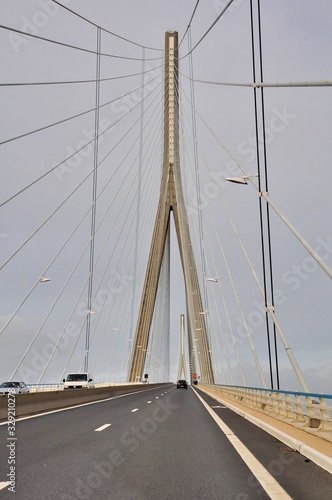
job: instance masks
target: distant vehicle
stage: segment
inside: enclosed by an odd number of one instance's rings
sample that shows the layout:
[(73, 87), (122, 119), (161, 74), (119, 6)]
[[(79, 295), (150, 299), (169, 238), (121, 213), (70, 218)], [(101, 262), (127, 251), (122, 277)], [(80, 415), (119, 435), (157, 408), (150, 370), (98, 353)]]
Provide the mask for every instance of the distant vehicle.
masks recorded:
[(10, 392), (19, 393), (30, 393), (29, 389), (24, 382), (20, 381), (21, 382), (12, 381), (8, 381), (10, 382), (3, 382), (0, 386), (0, 392), (1, 394), (5, 394)]
[(69, 373), (66, 378), (67, 379), (63, 379), (64, 385), (64, 389), (87, 388), (93, 388), (95, 387), (92, 374), (90, 373)]
[(178, 380), (177, 385), (177, 389), (182, 388), (188, 389), (187, 388), (187, 384), (186, 380)]

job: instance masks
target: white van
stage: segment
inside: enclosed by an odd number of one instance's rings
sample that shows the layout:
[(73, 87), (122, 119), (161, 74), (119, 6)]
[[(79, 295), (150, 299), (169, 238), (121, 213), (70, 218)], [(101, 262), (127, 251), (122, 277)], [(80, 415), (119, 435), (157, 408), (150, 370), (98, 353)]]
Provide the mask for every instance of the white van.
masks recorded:
[(66, 378), (67, 379), (63, 379), (64, 385), (64, 389), (87, 388), (93, 388), (95, 387), (92, 374), (90, 373), (69, 373)]

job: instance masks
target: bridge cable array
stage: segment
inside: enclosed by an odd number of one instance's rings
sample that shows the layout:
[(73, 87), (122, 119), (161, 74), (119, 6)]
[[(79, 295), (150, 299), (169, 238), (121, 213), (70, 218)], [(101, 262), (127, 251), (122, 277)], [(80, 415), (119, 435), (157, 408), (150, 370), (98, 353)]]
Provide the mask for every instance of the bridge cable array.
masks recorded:
[[(20, 318), (39, 316), (39, 323), (30, 325), (10, 374), (12, 378), (21, 373), (31, 374), (39, 383), (54, 373), (56, 356), (61, 358), (61, 379), (69, 369), (92, 369), (101, 380), (125, 379), (132, 345), (138, 299), (145, 269), (139, 263), (146, 262), (160, 183), (163, 136), (163, 50), (142, 45), (99, 26), (56, 0), (51, 1), (100, 32), (99, 46), (95, 49), (26, 33), (7, 26), (0, 26), (4, 30), (34, 39), (34, 43), (45, 44), (98, 59), (100, 65), (94, 78), (85, 77), (0, 83), (4, 91), (39, 88), (43, 92), (53, 91), (58, 100), (57, 86), (63, 88), (64, 95), (73, 98), (70, 89), (78, 87), (84, 98), (80, 102), (92, 101), (91, 83), (101, 92), (94, 104), (81, 109), (58, 107), (68, 115), (55, 118), (46, 125), (37, 124), (35, 119), (27, 120), (30, 131), (19, 123), (18, 132), (0, 141), (7, 160), (17, 153), (18, 144), (28, 152), (27, 159), (19, 159), (22, 169), (35, 162), (39, 168), (23, 170), (25, 174), (0, 203), (5, 215), (25, 208), (14, 229), (20, 236), (7, 248), (0, 268), (3, 272), (15, 274), (15, 266), (26, 260), (29, 264), (16, 299), (16, 307), (11, 307), (0, 330), (1, 337), (15, 336)], [(180, 102), (181, 160), (184, 190), (196, 262), (200, 262), (200, 282), (203, 295), (213, 362), (223, 382), (247, 384), (242, 357), (244, 353), (233, 325), (234, 306), (220, 281), (212, 290), (207, 284), (208, 275), (219, 276), (221, 265), (225, 268), (229, 282), (255, 364), (260, 385), (267, 387), (254, 342), (240, 297), (242, 289), (232, 272), (232, 256), (221, 234), (223, 230), (211, 203), (203, 206), (204, 180), (216, 184), (210, 155), (205, 153), (202, 138), (207, 131), (260, 194), (259, 203), (266, 202), (266, 225), (270, 226), (270, 206), (331, 278), (330, 269), (271, 201), (268, 191), (266, 140), (263, 136), (263, 169), (259, 166), (258, 115), (260, 109), (264, 132), (265, 125), (263, 88), (331, 86), (331, 80), (281, 83), (263, 83), (261, 35), (259, 31), (260, 81), (256, 81), (256, 64), (253, 53), (253, 82), (247, 84), (214, 82), (194, 78), (193, 53), (231, 5), (231, 0), (196, 44), (191, 42), (191, 25), (199, 6), (198, 0), (179, 46), (188, 36), (188, 52), (178, 60), (181, 65), (189, 64), (189, 76), (180, 71), (179, 76), (187, 81), (190, 98), (186, 96), (185, 81), (178, 81), (176, 97)], [(196, 106), (197, 84), (253, 88), (259, 173), (257, 186), (242, 165), (218, 137)], [(170, 326), (167, 322), (167, 295), (170, 289), (168, 262), (166, 257), (161, 276), (157, 310), (154, 317), (145, 370), (155, 372), (160, 379), (170, 372)], [(296, 362), (275, 315), (273, 293), (271, 239), (268, 240), (268, 268), (263, 264), (263, 286), (219, 186), (215, 197), (225, 214), (265, 304), (266, 316), (271, 318), (293, 366)], [(142, 50), (140, 56), (126, 55), (118, 47), (114, 52), (101, 48), (101, 42), (108, 35)], [(102, 77), (104, 71), (110, 73), (107, 61), (111, 58), (134, 66), (133, 71), (123, 72), (123, 65), (114, 76)], [(67, 147), (68, 154), (63, 154), (63, 145), (80, 137), (95, 118), (94, 130), (74, 147)], [(49, 193), (41, 198), (40, 211), (27, 201), (45, 190)], [(83, 337), (89, 328), (87, 349), (91, 350), (89, 365), (85, 361)], [(102, 127), (110, 109), (121, 116)], [(41, 259), (35, 258), (33, 250), (37, 245), (43, 249)], [(128, 90), (128, 82), (139, 77), (141, 83)], [(161, 57), (146, 57), (149, 50), (161, 52)], [(267, 298), (267, 277), (272, 279), (270, 285), (271, 302)], [(49, 295), (43, 297), (39, 292), (41, 286), (48, 287)], [(153, 68), (146, 68), (148, 61), (162, 61)], [(38, 276), (32, 286), (30, 274), (33, 268)], [(51, 273), (51, 283), (43, 284), (43, 278)], [(35, 352), (41, 360), (38, 369), (34, 361)], [(263, 218), (261, 212), (260, 235), (264, 235)], [(49, 162), (61, 152), (61, 161)], [(261, 99), (260, 106), (255, 96), (259, 90)], [(239, 371), (235, 375), (233, 354)], [(95, 146), (94, 162), (89, 158)], [(264, 261), (266, 250), (263, 244), (262, 253)], [(37, 149), (41, 150), (40, 160), (36, 155)], [(251, 10), (251, 25), (253, 29), (253, 14)], [(91, 186), (95, 195), (91, 201)]]

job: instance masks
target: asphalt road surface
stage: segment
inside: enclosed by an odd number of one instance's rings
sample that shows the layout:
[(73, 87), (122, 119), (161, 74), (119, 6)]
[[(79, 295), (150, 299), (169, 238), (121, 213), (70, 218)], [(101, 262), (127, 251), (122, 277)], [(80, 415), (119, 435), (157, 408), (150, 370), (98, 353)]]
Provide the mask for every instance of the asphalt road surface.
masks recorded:
[[(77, 499), (154, 500), (172, 499), (177, 500), (253, 500), (270, 498), (304, 500), (332, 500), (332, 475), (317, 466), (205, 394), (199, 392), (200, 398), (192, 388), (177, 390), (173, 384), (162, 388), (148, 389), (142, 392), (22, 420), (16, 422), (15, 440), (8, 436), (8, 426), (0, 424), (0, 498), (23, 500), (73, 500)], [(13, 469), (9, 477), (10, 459)]]

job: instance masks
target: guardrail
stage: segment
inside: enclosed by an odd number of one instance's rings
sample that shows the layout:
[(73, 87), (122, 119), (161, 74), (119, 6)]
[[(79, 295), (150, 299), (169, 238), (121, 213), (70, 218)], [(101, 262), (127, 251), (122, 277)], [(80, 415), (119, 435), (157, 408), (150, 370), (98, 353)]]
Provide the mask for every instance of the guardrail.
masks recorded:
[[(63, 390), (64, 383), (60, 383), (58, 384), (27, 384), (29, 389), (30, 393), (56, 391)], [(142, 385), (142, 383), (128, 383), (121, 383), (103, 382), (94, 383), (96, 388), (103, 387), (113, 387), (117, 386), (136, 385)]]
[[(101, 387), (86, 389), (84, 388), (63, 390), (63, 387), (59, 390), (39, 391), (35, 392), (15, 394), (15, 414), (16, 418), (65, 408), (93, 402), (131, 393), (168, 385), (164, 383), (158, 383), (144, 384), (140, 383), (134, 384), (116, 384), (112, 385), (108, 384)], [(4, 394), (0, 396), (0, 420), (6, 420), (8, 417), (8, 395)]]
[(45, 392), (54, 391), (63, 390), (63, 384), (36, 384), (34, 385), (28, 385), (28, 386), (30, 393), (41, 392)]
[(202, 389), (207, 389), (225, 396), (239, 402), (244, 405), (292, 424), (312, 432), (319, 431), (332, 441), (332, 395), (326, 394), (273, 390), (258, 388), (252, 388), (240, 386), (232, 386), (201, 384)]

